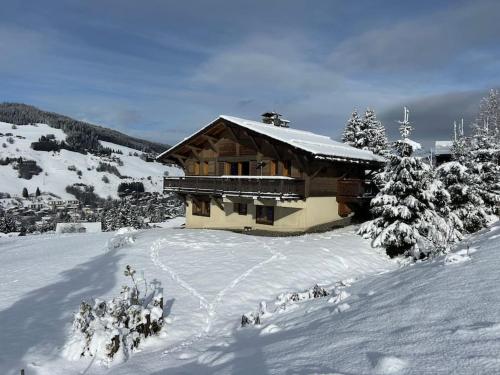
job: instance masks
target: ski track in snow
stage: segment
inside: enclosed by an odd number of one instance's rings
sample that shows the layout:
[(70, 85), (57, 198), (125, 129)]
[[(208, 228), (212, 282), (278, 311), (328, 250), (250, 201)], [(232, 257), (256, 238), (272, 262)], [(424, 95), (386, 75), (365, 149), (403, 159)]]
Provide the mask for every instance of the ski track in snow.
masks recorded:
[(159, 258), (159, 251), (164, 243), (169, 241), (165, 239), (160, 239), (154, 242), (151, 248), (150, 256), (152, 261), (155, 265), (168, 273), (173, 281), (177, 282), (182, 288), (186, 290), (200, 301), (200, 308), (206, 309), (206, 327), (203, 333), (198, 333), (195, 336), (185, 340), (171, 348), (163, 351), (163, 354), (166, 355), (188, 347), (209, 334), (213, 321), (217, 318), (216, 310), (223, 300), (227, 292), (234, 288), (256, 270), (265, 266), (265, 265), (278, 259), (286, 259), (285, 255), (274, 249), (264, 241), (253, 237), (254, 241), (268, 250), (272, 255), (268, 258), (256, 264), (248, 269), (230, 282), (225, 288), (218, 292), (213, 301), (209, 303), (206, 298), (201, 295), (195, 288), (178, 276), (174, 270), (163, 263)]

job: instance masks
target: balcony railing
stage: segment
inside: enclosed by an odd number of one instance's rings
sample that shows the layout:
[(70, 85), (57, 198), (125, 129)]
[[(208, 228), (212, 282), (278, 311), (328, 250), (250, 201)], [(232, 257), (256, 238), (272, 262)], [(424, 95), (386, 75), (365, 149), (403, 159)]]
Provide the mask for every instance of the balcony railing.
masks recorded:
[(256, 197), (277, 197), (285, 199), (296, 199), (305, 197), (305, 181), (300, 179), (260, 176), (187, 176), (183, 177), (164, 177), (164, 191), (188, 194), (203, 194)]
[(337, 201), (345, 203), (352, 202), (368, 201), (374, 197), (377, 193), (377, 189), (373, 182), (374, 181), (359, 179), (341, 179), (337, 181)]

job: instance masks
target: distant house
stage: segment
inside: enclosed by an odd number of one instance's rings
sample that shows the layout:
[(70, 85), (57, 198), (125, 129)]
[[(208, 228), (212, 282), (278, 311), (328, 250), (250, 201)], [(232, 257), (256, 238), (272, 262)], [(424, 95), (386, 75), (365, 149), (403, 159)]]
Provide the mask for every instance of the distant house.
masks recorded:
[(434, 153), (435, 157), (435, 162), (436, 166), (438, 166), (444, 163), (451, 161), (452, 157), (452, 151), (451, 151), (453, 143), (452, 141), (435, 141)]
[(56, 233), (97, 233), (102, 231), (102, 227), (101, 222), (79, 222), (75, 223), (56, 223)]
[(185, 173), (185, 177), (164, 177), (164, 191), (178, 193), (186, 199), (186, 227), (191, 228), (215, 228), (242, 231), (257, 231), (298, 233), (331, 227), (354, 211), (365, 208), (375, 192), (369, 176), (383, 165), (385, 159), (368, 151), (357, 149), (318, 134), (290, 128), (288, 122), (275, 113), (265, 113), (263, 123), (230, 116), (221, 116), (157, 157), (163, 163), (175, 163), (182, 167)]

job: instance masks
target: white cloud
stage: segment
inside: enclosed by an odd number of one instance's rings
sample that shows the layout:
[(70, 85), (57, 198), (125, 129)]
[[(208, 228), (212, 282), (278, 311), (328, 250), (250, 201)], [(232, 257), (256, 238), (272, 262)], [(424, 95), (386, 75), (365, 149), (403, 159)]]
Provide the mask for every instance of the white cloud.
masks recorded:
[(362, 71), (366, 72), (382, 71), (386, 73), (424, 71), (433, 68), (440, 68), (452, 63), (470, 49), (479, 51), (483, 48), (492, 53), (491, 42), (498, 47), (498, 36), (500, 32), (500, 1), (475, 1), (463, 6), (455, 6), (455, 2), (444, 11), (418, 18), (412, 18), (402, 21), (395, 20), (393, 24), (382, 28), (373, 29), (344, 40), (333, 50), (330, 56), (330, 61), (333, 67), (346, 71)]

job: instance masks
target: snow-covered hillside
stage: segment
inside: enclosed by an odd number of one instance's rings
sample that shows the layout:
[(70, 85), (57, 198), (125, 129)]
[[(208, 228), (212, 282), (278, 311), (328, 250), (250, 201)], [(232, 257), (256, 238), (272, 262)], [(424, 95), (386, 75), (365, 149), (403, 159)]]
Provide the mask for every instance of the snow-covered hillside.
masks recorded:
[[(463, 242), (453, 255), (401, 268), (354, 233), (354, 227), (326, 233), (284, 238), (255, 237), (227, 232), (166, 228), (138, 232), (135, 243), (111, 251), (106, 244), (114, 233), (56, 235), (0, 239), (2, 262), (0, 298), (0, 374), (18, 374), (21, 367), (29, 374), (222, 374), (439, 374), (491, 374), (500, 372), (500, 321), (498, 314), (500, 303), (500, 284), (497, 279), (500, 262), (500, 223)], [(72, 362), (62, 357), (62, 351), (69, 338), (72, 315), (83, 298), (94, 297), (108, 298), (117, 295), (124, 280), (123, 271), (127, 263), (144, 273), (148, 280), (158, 279), (165, 288), (167, 323), (164, 335), (150, 339), (126, 362), (106, 368), (88, 359)], [(268, 301), (268, 311), (274, 311), (273, 299), (280, 293), (305, 289), (319, 282), (331, 290), (339, 279), (347, 284), (333, 296), (299, 302), (263, 318), (260, 326), (240, 327), (241, 314), (255, 310), (261, 300)]]
[(142, 352), (136, 353), (126, 363), (113, 365), (110, 369), (92, 363), (90, 374), (152, 374), (199, 358), (207, 366), (211, 350), (205, 349), (215, 344), (222, 349), (228, 345), (243, 313), (255, 307), (261, 299), (272, 299), (277, 293), (308, 287), (317, 282), (322, 283), (387, 271), (396, 267), (385, 255), (373, 249), (349, 228), (328, 233), (285, 238), (256, 237), (219, 231), (166, 228), (139, 232), (134, 245), (111, 251), (105, 245), (114, 233), (78, 235), (50, 235), (0, 240), (3, 271), (0, 275), (0, 320), (1, 333), (0, 348), (0, 374), (18, 374), (18, 368), (25, 367), (28, 374), (77, 374), (91, 364), (87, 359), (71, 362), (61, 357), (61, 350), (69, 338), (73, 312), (77, 310), (82, 298), (116, 296), (126, 281), (122, 273), (128, 263), (139, 272), (143, 271), (148, 280), (158, 279), (163, 285), (168, 317), (172, 322), (165, 327), (165, 336), (146, 341)]
[[(116, 199), (119, 182), (142, 181), (147, 192), (162, 191), (162, 178), (166, 170), (171, 175), (178, 175), (182, 173), (179, 168), (165, 166), (155, 162), (147, 162), (132, 154), (139, 151), (127, 147), (101, 141), (101, 144), (114, 150), (121, 150), (123, 154), (112, 154), (122, 160), (123, 166), (100, 157), (90, 154), (85, 155), (63, 149), (59, 152), (34, 151), (30, 146), (32, 142), (36, 142), (43, 135), (53, 134), (58, 141), (67, 139), (64, 132), (44, 124), (18, 126), (14, 130), (11, 124), (0, 122), (0, 143), (7, 147), (0, 147), (0, 159), (22, 157), (29, 160), (35, 160), (43, 171), (29, 180), (18, 178), (18, 172), (9, 165), (0, 166), (0, 192), (4, 192), (14, 195), (20, 195), (24, 186), (33, 194), (38, 186), (42, 192), (51, 192), (64, 199), (75, 199), (65, 191), (66, 186), (76, 183), (82, 183), (95, 186), (95, 193), (104, 198), (110, 196)], [(105, 162), (116, 166), (122, 176), (127, 176), (131, 178), (122, 179), (110, 173), (95, 171), (100, 162)], [(12, 133), (13, 145), (7, 141), (7, 133)], [(108, 177), (109, 183), (102, 181), (104, 175)], [(68, 170), (69, 166), (74, 166), (76, 170)], [(80, 179), (77, 173), (78, 169), (82, 174)]]

